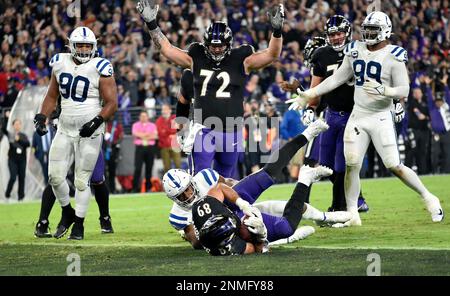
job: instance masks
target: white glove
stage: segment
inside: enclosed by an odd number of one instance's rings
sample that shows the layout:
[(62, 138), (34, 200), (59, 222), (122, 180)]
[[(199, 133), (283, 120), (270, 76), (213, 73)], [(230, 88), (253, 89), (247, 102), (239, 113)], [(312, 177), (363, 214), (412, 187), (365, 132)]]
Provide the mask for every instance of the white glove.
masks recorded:
[(384, 85), (381, 84), (376, 81), (372, 80), (366, 80), (362, 86), (365, 92), (369, 94), (376, 95), (380, 95), (385, 96), (386, 89)]
[(302, 123), (306, 126), (309, 126), (315, 119), (315, 114), (314, 110), (310, 107), (307, 107), (309, 108), (304, 109), (303, 114), (301, 119)]
[(236, 200), (236, 204), (239, 208), (246, 216), (251, 217), (257, 217), (262, 219), (262, 215), (259, 209), (251, 205), (245, 200), (241, 198), (239, 198)]
[(258, 241), (261, 242), (265, 241), (267, 238), (267, 230), (262, 218), (256, 217), (249, 217), (243, 221), (244, 225), (246, 225), (248, 229), (251, 233), (255, 234)]
[(398, 123), (402, 121), (405, 116), (405, 114), (403, 106), (399, 101), (395, 102), (394, 103), (394, 119), (395, 123)]
[(159, 9), (159, 5), (155, 5), (155, 0), (139, 0), (136, 7), (141, 16), (145, 21), (146, 22), (150, 22), (156, 20), (156, 17)]
[(286, 101), (287, 104), (292, 104), (289, 106), (289, 110), (293, 110), (292, 109), (296, 110), (303, 109), (309, 101), (313, 98), (317, 97), (317, 93), (315, 89), (313, 88), (306, 91), (303, 91), (299, 88), (297, 88), (297, 95), (293, 95), (292, 98)]

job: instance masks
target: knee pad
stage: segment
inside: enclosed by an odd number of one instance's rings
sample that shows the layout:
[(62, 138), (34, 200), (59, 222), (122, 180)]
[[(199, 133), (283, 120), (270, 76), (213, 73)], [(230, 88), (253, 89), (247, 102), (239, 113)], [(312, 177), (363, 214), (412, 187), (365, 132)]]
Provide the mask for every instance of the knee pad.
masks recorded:
[(360, 156), (356, 153), (350, 152), (352, 151), (347, 151), (345, 154), (345, 160), (346, 166), (351, 167), (361, 167), (362, 165), (362, 160)]
[(88, 186), (87, 182), (84, 181), (77, 178), (76, 179), (75, 177), (74, 184), (77, 190), (82, 191), (86, 190)]
[(52, 186), (58, 186), (64, 182), (65, 180), (66, 179), (60, 176), (49, 175), (49, 178), (48, 183)]

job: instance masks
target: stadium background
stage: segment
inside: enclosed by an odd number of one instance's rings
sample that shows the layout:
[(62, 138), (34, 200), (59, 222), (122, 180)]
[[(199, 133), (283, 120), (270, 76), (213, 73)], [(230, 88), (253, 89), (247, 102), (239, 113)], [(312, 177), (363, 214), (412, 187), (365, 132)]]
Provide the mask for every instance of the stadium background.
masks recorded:
[[(127, 136), (124, 145), (119, 174), (132, 175), (133, 163), (132, 154), (128, 148), (133, 149), (130, 135), (132, 123), (136, 121), (140, 110), (146, 108), (153, 122), (159, 115), (162, 103), (175, 104), (182, 69), (169, 64), (153, 47), (144, 25), (135, 8), (135, 1), (75, 1), (80, 4), (79, 18), (70, 1), (17, 1), (1, 0), (0, 6), (0, 99), (2, 128), (6, 128), (9, 112), (16, 101), (16, 113), (24, 120), (24, 127), (30, 139), (33, 131), (31, 121), (38, 107), (51, 73), (48, 62), (54, 54), (66, 51), (67, 38), (74, 26), (83, 25), (90, 27), (99, 39), (99, 54), (113, 62), (119, 93), (119, 110), (116, 115), (123, 125)], [(348, 1), (303, 1), (286, 1), (286, 19), (284, 27), (284, 44), (281, 58), (271, 66), (250, 76), (246, 89), (246, 101), (256, 99), (263, 104), (269, 102), (275, 105), (280, 116), (287, 110), (284, 102), (291, 94), (282, 92), (277, 83), (283, 80), (299, 79), (304, 86), (309, 86), (310, 73), (303, 65), (302, 50), (308, 39), (321, 34), (327, 18), (334, 14), (342, 14), (353, 23), (353, 39), (360, 39), (359, 30), (369, 1), (360, 0)], [(428, 83), (432, 88), (434, 96), (442, 96), (449, 68), (449, 1), (382, 1), (382, 9), (391, 17), (394, 34), (390, 41), (407, 49), (409, 54), (408, 66), (412, 88), (423, 87)], [(235, 45), (249, 43), (259, 50), (267, 47), (270, 34), (270, 25), (266, 16), (267, 8), (278, 1), (249, 0), (200, 1), (162, 0), (158, 24), (172, 43), (182, 49), (194, 41), (201, 41), (204, 30), (212, 19), (227, 21), (233, 32)], [(38, 198), (40, 189), (44, 186), (37, 163), (28, 149), (29, 165), (27, 175), (27, 197)], [(400, 147), (404, 161), (415, 150), (414, 133), (409, 124), (408, 117), (398, 126)], [(3, 136), (0, 171), (1, 181), (5, 187), (8, 176), (5, 160), (7, 141)], [(375, 158), (375, 162), (365, 166), (364, 176), (387, 176)], [(426, 173), (439, 173), (431, 167), (431, 144), (424, 156), (429, 167)], [(428, 141), (432, 142), (432, 131), (428, 122)], [(155, 165), (154, 176), (158, 175), (160, 166)], [(29, 93), (23, 92), (18, 100), (19, 91), (28, 89)], [(33, 91), (32, 86), (41, 87), (39, 92)]]

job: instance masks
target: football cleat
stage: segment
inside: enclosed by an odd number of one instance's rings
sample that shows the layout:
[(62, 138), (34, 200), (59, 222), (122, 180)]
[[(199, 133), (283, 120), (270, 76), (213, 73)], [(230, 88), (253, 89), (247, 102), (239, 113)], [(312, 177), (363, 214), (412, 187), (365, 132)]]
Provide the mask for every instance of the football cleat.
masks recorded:
[(323, 166), (312, 167), (304, 165), (303, 165), (300, 170), (299, 179), (298, 177), (298, 182), (302, 183), (308, 186), (312, 183), (318, 182), (321, 178), (330, 176), (333, 172), (333, 170), (327, 167)]
[(359, 197), (358, 200), (358, 212), (367, 212), (369, 211), (369, 207), (364, 198), (363, 197)]
[(37, 238), (51, 238), (52, 236), (52, 235), (49, 230), (49, 224), (47, 220), (45, 223), (42, 221), (40, 221), (36, 224), (35, 229), (34, 236)]
[(307, 139), (309, 141), (320, 134), (322, 132), (328, 129), (329, 127), (329, 125), (323, 120), (322, 119), (318, 119), (310, 124), (302, 133)]
[(84, 238), (84, 228), (83, 224), (79, 223), (74, 223), (73, 227), (72, 228), (71, 233), (68, 238), (70, 240), (83, 240)]
[(430, 212), (431, 216), (433, 222), (441, 222), (444, 218), (444, 212), (440, 204), (440, 202), (438, 198), (430, 193), (424, 200), (426, 206), (428, 211)]
[(113, 226), (112, 228), (111, 217), (109, 216), (105, 216), (107, 217), (101, 217), (99, 218), (100, 222), (101, 232), (104, 234), (114, 233)]
[(303, 226), (296, 229), (293, 235), (288, 238), (289, 239), (288, 243), (291, 243), (300, 240), (302, 240), (313, 234), (315, 231), (314, 227), (310, 226)]
[(352, 218), (352, 214), (350, 212), (344, 211), (335, 211), (333, 212), (324, 212), (324, 219), (321, 221), (315, 221), (316, 225), (320, 226), (321, 227), (331, 227), (333, 224), (338, 223), (344, 223), (348, 221)]
[(64, 214), (64, 210), (60, 221), (58, 224), (56, 231), (53, 236), (53, 237), (58, 239), (62, 237), (66, 234), (70, 227), (74, 222), (75, 216), (75, 210), (72, 207), (67, 214)]
[(358, 212), (352, 213), (348, 212), (351, 214), (352, 214), (352, 218), (346, 222), (344, 223), (337, 223), (332, 225), (333, 228), (341, 228), (353, 226), (361, 226), (362, 224), (360, 217)]

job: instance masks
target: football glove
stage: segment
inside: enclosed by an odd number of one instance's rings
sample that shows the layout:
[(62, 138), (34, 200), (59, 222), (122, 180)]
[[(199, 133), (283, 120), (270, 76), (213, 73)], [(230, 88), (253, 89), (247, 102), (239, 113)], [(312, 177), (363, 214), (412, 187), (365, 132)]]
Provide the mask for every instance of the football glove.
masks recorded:
[(268, 17), (271, 23), (273, 30), (282, 30), (283, 25), (285, 16), (284, 10), (284, 6), (283, 4), (279, 4), (273, 8), (272, 12), (268, 12)]
[(405, 114), (403, 106), (400, 102), (401, 101), (394, 101), (394, 119), (395, 123), (398, 123), (402, 121), (405, 116)]
[(144, 21), (148, 23), (156, 20), (157, 14), (159, 9), (159, 5), (155, 4), (155, 0), (139, 0), (137, 4), (136, 8), (141, 16), (144, 20)]
[(98, 115), (90, 121), (84, 124), (81, 128), (79, 134), (82, 137), (90, 137), (98, 128), (104, 121), (105, 120), (101, 117), (103, 116)]
[(317, 97), (317, 93), (315, 89), (313, 88), (303, 91), (299, 88), (297, 90), (297, 95), (293, 95), (292, 98), (286, 101), (286, 104), (292, 104), (289, 106), (289, 110), (296, 110), (303, 109), (311, 99)]
[(257, 217), (262, 219), (262, 215), (259, 209), (251, 205), (250, 204), (249, 202), (241, 198), (239, 198), (236, 200), (236, 204), (239, 208), (246, 216), (253, 217)]
[(315, 113), (313, 108), (309, 107), (308, 106), (305, 110), (304, 108), (303, 114), (301, 119), (302, 123), (306, 126), (309, 126), (315, 119)]
[(243, 223), (247, 226), (248, 230), (255, 235), (258, 242), (264, 242), (267, 238), (267, 230), (262, 218), (256, 217), (249, 217), (245, 219), (244, 219)]
[(41, 113), (39, 113), (35, 115), (34, 120), (34, 124), (37, 134), (41, 136), (47, 134), (48, 130), (46, 125), (46, 121), (47, 117), (43, 114)]
[(376, 95), (380, 95), (384, 96), (386, 95), (385, 93), (386, 89), (385, 86), (376, 81), (372, 80), (366, 80), (362, 86), (365, 92), (369, 94)]

